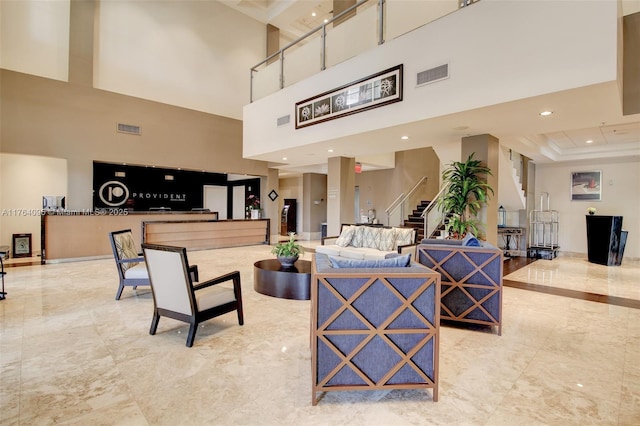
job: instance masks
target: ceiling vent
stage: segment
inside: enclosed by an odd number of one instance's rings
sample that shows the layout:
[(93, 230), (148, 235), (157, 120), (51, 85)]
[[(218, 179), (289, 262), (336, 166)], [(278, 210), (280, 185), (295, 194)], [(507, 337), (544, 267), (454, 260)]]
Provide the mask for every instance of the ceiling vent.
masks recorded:
[(287, 116), (279, 117), (277, 120), (277, 126), (282, 126), (289, 123), (290, 121), (290, 115), (285, 115)]
[(449, 77), (448, 70), (448, 63), (443, 65), (439, 66), (417, 73), (417, 86), (421, 86), (445, 79)]
[(141, 130), (140, 126), (118, 123), (117, 126), (117, 131), (121, 133), (129, 134), (134, 135), (141, 135)]

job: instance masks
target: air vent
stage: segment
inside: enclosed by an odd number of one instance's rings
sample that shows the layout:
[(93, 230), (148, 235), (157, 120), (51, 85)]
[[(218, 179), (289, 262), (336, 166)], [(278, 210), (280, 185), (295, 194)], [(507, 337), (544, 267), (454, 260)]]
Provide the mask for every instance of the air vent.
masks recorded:
[(141, 135), (141, 130), (140, 126), (118, 123), (117, 126), (117, 131), (121, 133), (124, 133), (134, 135)]
[(281, 126), (289, 123), (290, 121), (290, 115), (285, 115), (287, 116), (279, 117), (277, 120), (277, 126)]
[(440, 66), (429, 69), (418, 73), (417, 76), (417, 86), (419, 86), (431, 83), (445, 79), (449, 77), (448, 70), (448, 63)]

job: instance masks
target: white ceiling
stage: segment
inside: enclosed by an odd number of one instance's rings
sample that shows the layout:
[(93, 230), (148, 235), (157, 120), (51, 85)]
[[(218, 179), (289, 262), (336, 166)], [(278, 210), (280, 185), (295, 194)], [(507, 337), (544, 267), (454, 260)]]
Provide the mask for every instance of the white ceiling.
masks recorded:
[[(363, 153), (370, 155), (389, 154), (390, 145), (396, 151), (432, 146), (431, 140), (440, 144), (457, 143), (465, 136), (488, 133), (498, 138), (503, 145), (527, 156), (540, 163), (549, 162), (587, 160), (626, 156), (640, 156), (640, 114), (623, 116), (618, 85), (609, 83), (565, 91), (412, 123), (349, 137), (349, 144), (340, 144), (338, 140), (330, 140), (292, 150), (274, 152), (264, 156), (263, 160), (270, 161), (272, 166), (292, 173), (311, 172), (326, 173), (326, 164), (329, 157), (348, 156), (362, 162), (364, 170), (385, 167), (364, 161)], [(275, 25), (286, 38), (294, 39), (319, 26), (325, 18), (331, 18), (333, 1), (329, 0), (320, 1), (270, 0), (220, 0), (225, 4), (264, 23)], [(640, 11), (640, 0), (622, 1), (624, 15)], [(538, 113), (544, 110), (554, 111), (552, 115), (543, 118)], [(341, 152), (328, 150), (347, 145), (349, 151)], [(409, 135), (409, 140), (400, 140), (400, 135)], [(281, 162), (283, 156), (287, 157), (286, 165)]]

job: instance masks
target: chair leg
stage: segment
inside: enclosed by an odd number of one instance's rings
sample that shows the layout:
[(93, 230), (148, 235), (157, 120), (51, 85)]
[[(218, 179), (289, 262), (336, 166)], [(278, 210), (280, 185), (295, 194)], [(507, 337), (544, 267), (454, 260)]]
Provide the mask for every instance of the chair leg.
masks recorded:
[(244, 323), (243, 310), (241, 290), (241, 278), (239, 272), (237, 272), (233, 279), (234, 286), (234, 290), (237, 302), (237, 313), (238, 317), (239, 325), (243, 325)]
[(198, 324), (196, 323), (191, 323), (186, 344), (187, 347), (192, 347), (195, 337), (197, 329)]
[(121, 282), (119, 285), (115, 299), (115, 300), (119, 300), (123, 291), (124, 287), (124, 284)]
[(149, 333), (151, 335), (155, 335), (157, 328), (159, 322), (160, 316), (157, 311), (155, 311), (153, 317)]
[(239, 324), (240, 325), (242, 326), (244, 323), (243, 312), (242, 305), (240, 302), (238, 305), (237, 312)]

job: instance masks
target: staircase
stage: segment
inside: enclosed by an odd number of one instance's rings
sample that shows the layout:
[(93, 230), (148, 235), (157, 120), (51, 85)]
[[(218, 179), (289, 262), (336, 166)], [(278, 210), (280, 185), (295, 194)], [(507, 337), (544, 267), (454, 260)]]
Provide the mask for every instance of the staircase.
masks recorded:
[(421, 241), (424, 237), (424, 221), (421, 217), (422, 213), (429, 205), (432, 201), (421, 201), (412, 212), (408, 217), (407, 220), (404, 220), (403, 225), (405, 227), (410, 227), (416, 229), (417, 233), (417, 242)]

